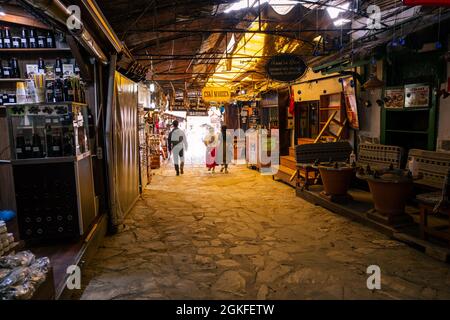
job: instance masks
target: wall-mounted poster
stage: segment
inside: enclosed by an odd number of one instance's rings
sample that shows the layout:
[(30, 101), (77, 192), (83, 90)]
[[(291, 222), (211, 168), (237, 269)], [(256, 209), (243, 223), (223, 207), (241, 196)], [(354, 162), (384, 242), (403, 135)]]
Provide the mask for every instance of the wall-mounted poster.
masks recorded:
[(347, 116), (349, 123), (349, 125), (352, 129), (359, 130), (360, 128), (358, 109), (358, 105), (356, 96), (355, 83), (353, 77), (343, 79), (342, 85), (343, 83), (343, 90), (345, 98), (346, 110)]
[(409, 85), (405, 86), (405, 108), (426, 108), (430, 107), (430, 86), (425, 84), (416, 84), (414, 85)]
[(385, 91), (385, 108), (390, 109), (397, 109), (404, 108), (405, 104), (405, 89), (402, 87), (398, 87), (394, 88), (387, 88)]

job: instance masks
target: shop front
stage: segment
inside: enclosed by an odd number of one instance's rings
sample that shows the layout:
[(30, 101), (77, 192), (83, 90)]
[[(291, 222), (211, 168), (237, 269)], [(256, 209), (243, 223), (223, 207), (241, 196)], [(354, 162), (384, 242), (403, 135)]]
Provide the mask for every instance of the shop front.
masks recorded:
[[(91, 259), (107, 231), (116, 228), (118, 219), (114, 219), (114, 208), (120, 207), (124, 215), (139, 195), (137, 117), (138, 96), (136, 83), (143, 75), (135, 71), (128, 74), (134, 81), (114, 73), (116, 69), (128, 71), (128, 63), (104, 53), (119, 50), (118, 41), (104, 30), (99, 23), (102, 17), (94, 3), (83, 8), (82, 33), (73, 33), (64, 22), (71, 15), (52, 2), (45, 6), (39, 1), (29, 2), (28, 11), (20, 5), (9, 5), (4, 8), (8, 13), (1, 17), (0, 113), (1, 149), (0, 209), (1, 231), (2, 243), (1, 256), (11, 255), (2, 259), (2, 271), (15, 271), (14, 259), (22, 259), (23, 277), (15, 279), (14, 286), (2, 287), (2, 297), (9, 299), (57, 299), (70, 296), (66, 283), (71, 274)], [(116, 186), (125, 188), (122, 192), (108, 186), (108, 180), (114, 180)], [(28, 13), (30, 7), (43, 15), (38, 19)], [(116, 125), (113, 130), (108, 125), (113, 117)], [(12, 280), (2, 274), (2, 281)], [(115, 170), (110, 166), (116, 164)]]

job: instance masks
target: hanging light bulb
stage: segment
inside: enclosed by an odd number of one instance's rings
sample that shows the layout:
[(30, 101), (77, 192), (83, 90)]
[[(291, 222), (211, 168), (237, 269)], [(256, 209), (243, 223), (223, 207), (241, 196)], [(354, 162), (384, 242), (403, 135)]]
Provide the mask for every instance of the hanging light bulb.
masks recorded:
[(6, 13), (1, 5), (0, 6), (0, 16), (6, 16)]
[(153, 83), (151, 83), (149, 87), (150, 91), (150, 92), (154, 93), (156, 88), (155, 89), (155, 84)]

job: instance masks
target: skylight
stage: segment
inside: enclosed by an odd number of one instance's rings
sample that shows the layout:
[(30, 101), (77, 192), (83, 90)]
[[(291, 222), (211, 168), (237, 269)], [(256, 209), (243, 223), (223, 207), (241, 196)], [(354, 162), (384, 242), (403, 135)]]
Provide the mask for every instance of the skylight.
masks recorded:
[(253, 7), (257, 7), (260, 3), (262, 5), (268, 2), (276, 12), (281, 15), (285, 15), (291, 11), (299, 1), (289, 0), (241, 0), (228, 7), (224, 12), (226, 13), (246, 9)]
[(335, 7), (327, 7), (327, 11), (331, 19), (336, 19), (339, 15), (339, 14), (348, 10), (350, 6), (350, 4), (351, 3), (347, 2), (345, 3), (344, 3)]

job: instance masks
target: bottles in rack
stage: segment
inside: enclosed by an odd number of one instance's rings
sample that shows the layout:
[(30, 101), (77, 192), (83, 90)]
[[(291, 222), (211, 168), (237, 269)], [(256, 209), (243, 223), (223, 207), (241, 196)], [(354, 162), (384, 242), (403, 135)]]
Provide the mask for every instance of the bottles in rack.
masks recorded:
[(10, 27), (5, 27), (0, 30), (0, 49), (8, 49), (31, 48), (56, 48), (56, 44), (55, 39), (53, 32), (49, 31), (42, 31), (39, 35), (36, 29), (29, 29), (24, 28), (17, 30), (12, 31)]

